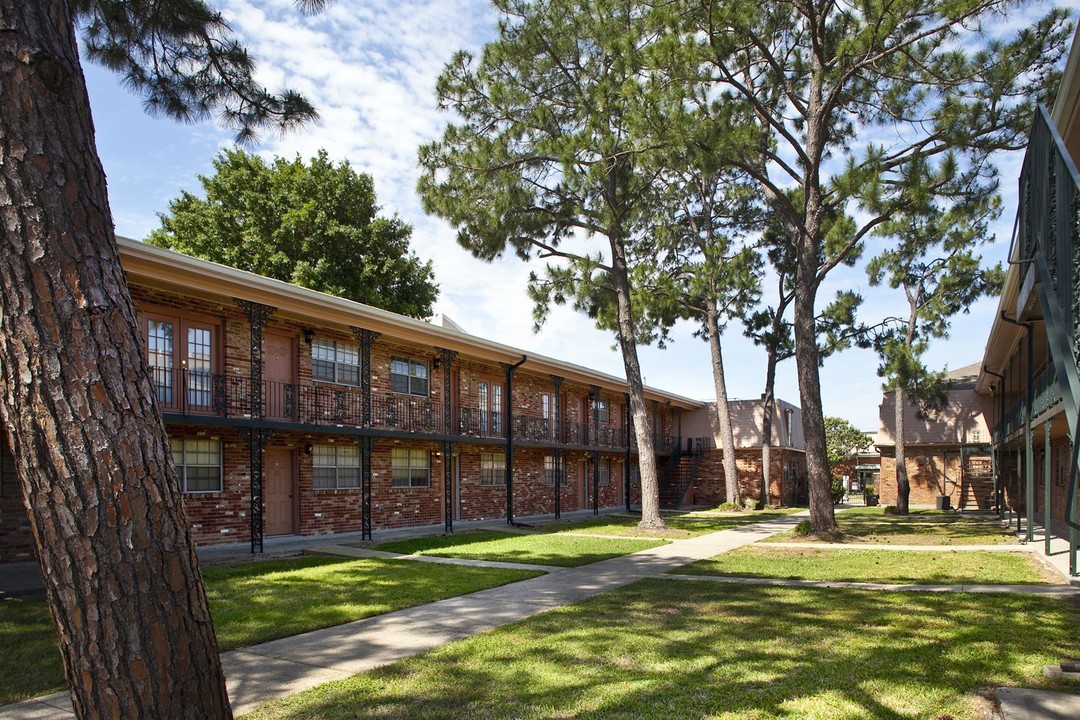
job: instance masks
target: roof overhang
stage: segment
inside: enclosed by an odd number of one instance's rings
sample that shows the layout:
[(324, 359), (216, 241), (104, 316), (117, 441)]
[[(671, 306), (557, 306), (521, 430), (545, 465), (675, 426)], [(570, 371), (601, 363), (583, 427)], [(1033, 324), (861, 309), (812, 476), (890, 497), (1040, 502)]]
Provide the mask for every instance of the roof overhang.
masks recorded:
[[(273, 306), (283, 316), (309, 323), (335, 326), (347, 331), (351, 327), (361, 327), (404, 342), (437, 347), (459, 352), (470, 357), (491, 362), (514, 363), (527, 356), (526, 370), (533, 372), (558, 375), (569, 381), (598, 386), (613, 392), (626, 393), (626, 379), (572, 364), (373, 307), (215, 263), (191, 257), (127, 238), (118, 236), (122, 265), (130, 280), (204, 299), (218, 301), (238, 298)], [(646, 397), (679, 408), (694, 409), (704, 406), (702, 402), (653, 388), (646, 388)]]

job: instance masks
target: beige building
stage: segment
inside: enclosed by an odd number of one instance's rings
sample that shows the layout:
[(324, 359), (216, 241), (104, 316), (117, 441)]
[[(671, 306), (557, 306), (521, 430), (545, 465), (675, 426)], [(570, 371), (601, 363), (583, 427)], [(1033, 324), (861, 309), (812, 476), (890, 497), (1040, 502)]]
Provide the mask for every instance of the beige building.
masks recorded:
[[(684, 412), (681, 421), (681, 433), (685, 444), (679, 453), (667, 459), (662, 472), (662, 504), (667, 507), (704, 504), (716, 504), (727, 501), (720, 436), (716, 418), (715, 401), (700, 408)], [(806, 469), (801, 409), (783, 400), (775, 400), (773, 408), (770, 461), (771, 466), (767, 505), (792, 505), (805, 504), (807, 500)], [(760, 501), (762, 486), (762, 457), (764, 414), (763, 401), (755, 400), (730, 400), (729, 407), (734, 437), (736, 462), (740, 491), (743, 497)]]
[[(912, 506), (943, 506), (964, 509), (989, 509), (993, 503), (990, 455), (992, 398), (978, 393), (976, 387), (981, 364), (975, 363), (949, 373), (950, 386), (946, 407), (931, 417), (921, 416), (912, 403), (907, 403), (904, 412), (906, 466), (911, 489), (909, 499)], [(897, 500), (895, 393), (885, 393), (879, 409), (879, 427), (874, 443), (880, 454), (880, 474), (876, 489), (882, 504), (895, 504)]]

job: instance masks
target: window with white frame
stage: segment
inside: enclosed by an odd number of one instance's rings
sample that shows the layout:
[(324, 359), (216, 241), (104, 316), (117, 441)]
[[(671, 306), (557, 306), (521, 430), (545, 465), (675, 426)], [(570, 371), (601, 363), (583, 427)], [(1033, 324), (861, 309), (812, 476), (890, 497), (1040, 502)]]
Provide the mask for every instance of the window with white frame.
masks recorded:
[(346, 445), (317, 445), (312, 448), (313, 470), (313, 488), (318, 489), (332, 489), (357, 488), (361, 487), (360, 456), (359, 450), (356, 446)]
[(201, 439), (170, 439), (170, 446), (175, 466), (180, 480), (182, 491), (186, 493), (222, 492), (222, 454), (220, 441)]
[(605, 486), (609, 484), (611, 472), (611, 462), (607, 459), (601, 459), (599, 463), (599, 486)]
[(428, 396), (429, 392), (428, 373), (428, 365), (424, 362), (418, 361), (410, 358), (392, 357), (390, 369), (391, 379), (391, 388), (393, 392), (421, 396)]
[(428, 487), (430, 482), (429, 452), (423, 449), (393, 448), (392, 453), (392, 487), (399, 488), (422, 487)]
[(481, 453), (480, 458), (480, 484), (484, 486), (500, 486), (505, 485), (505, 453)]
[(331, 340), (317, 338), (312, 340), (312, 378), (316, 380), (356, 386), (360, 385), (360, 366), (359, 352), (356, 346)]
[(564, 474), (565, 472), (565, 459), (557, 467), (554, 456), (549, 455), (544, 457), (543, 476), (543, 481), (545, 485), (554, 486), (558, 477), (560, 484), (564, 484), (565, 480)]
[(593, 402), (593, 409), (598, 422), (602, 424), (609, 422), (609, 405), (607, 400), (599, 399), (595, 399)]

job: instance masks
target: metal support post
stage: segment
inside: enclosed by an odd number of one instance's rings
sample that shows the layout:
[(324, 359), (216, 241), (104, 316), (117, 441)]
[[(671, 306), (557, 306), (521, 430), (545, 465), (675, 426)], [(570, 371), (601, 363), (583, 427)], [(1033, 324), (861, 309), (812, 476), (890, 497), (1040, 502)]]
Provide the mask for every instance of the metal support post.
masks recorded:
[(592, 426), (593, 430), (592, 434), (591, 443), (594, 447), (593, 454), (593, 467), (592, 471), (593, 479), (593, 514), (598, 516), (599, 510), (599, 478), (600, 470), (599, 465), (600, 461), (599, 436), (599, 412), (598, 414), (600, 395), (600, 386), (592, 385), (590, 394), (591, 400)]
[(553, 437), (554, 487), (554, 515), (556, 520), (561, 517), (561, 495), (563, 480), (563, 463), (561, 441), (561, 429), (562, 425), (561, 408), (561, 389), (563, 378), (555, 375), (550, 375), (554, 391), (551, 410), (553, 429), (554, 433), (549, 433), (549, 437)]
[[(437, 356), (441, 365), (443, 374), (442, 388), (443, 398), (443, 424), (442, 433), (448, 438), (452, 433), (453, 398), (451, 390), (452, 386), (452, 365), (457, 356), (457, 352), (437, 347)], [(452, 461), (452, 455), (455, 444), (447, 438), (442, 443), (444, 478), (444, 528), (446, 533), (453, 533), (453, 514), (454, 504)], [(508, 436), (510, 430), (508, 425)]]
[[(370, 428), (372, 424), (372, 390), (371, 353), (374, 342), (380, 337), (380, 333), (370, 330), (351, 326), (352, 332), (356, 338), (360, 349), (361, 413), (361, 420), (363, 428)], [(377, 440), (370, 436), (362, 436), (357, 440), (360, 451), (361, 461), (361, 531), (362, 539), (372, 539), (372, 484), (371, 457)]]
[(505, 363), (501, 364), (504, 369), (506, 378), (505, 419), (506, 436), (505, 451), (506, 510), (506, 521), (508, 525), (514, 525), (513, 512), (513, 459), (514, 451), (513, 438), (514, 434), (513, 403), (513, 381), (515, 370), (527, 361), (527, 356), (522, 355), (520, 360), (514, 364)]
[(1047, 419), (1044, 425), (1044, 439), (1043, 482), (1044, 504), (1044, 554), (1049, 556), (1051, 551), (1051, 502), (1050, 498), (1051, 488), (1051, 420)]
[(1034, 458), (1032, 416), (1034, 400), (1033, 343), (1033, 335), (1030, 325), (1027, 325), (1026, 362), (1027, 386), (1025, 392), (1024, 425), (1026, 460), (1025, 475), (1025, 510), (1026, 532), (1025, 537), (1027, 542), (1032, 542), (1034, 538), (1033, 526), (1034, 518)]

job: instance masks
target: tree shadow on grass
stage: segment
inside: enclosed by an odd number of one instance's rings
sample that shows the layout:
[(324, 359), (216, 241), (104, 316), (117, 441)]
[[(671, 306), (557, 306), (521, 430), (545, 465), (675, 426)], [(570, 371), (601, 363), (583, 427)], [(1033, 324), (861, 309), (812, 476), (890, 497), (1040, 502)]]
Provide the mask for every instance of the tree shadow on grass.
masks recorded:
[(1034, 597), (876, 593), (861, 591), (719, 586), (649, 579), (616, 591), (438, 649), (343, 682), (329, 684), (262, 711), (257, 717), (338, 718), (578, 718), (582, 719), (727, 717), (736, 718), (936, 718), (949, 713), (957, 719), (975, 717), (979, 702), (975, 694), (988, 685), (1055, 685), (1041, 676), (1041, 665), (1074, 650), (1080, 640), (1075, 604)]

